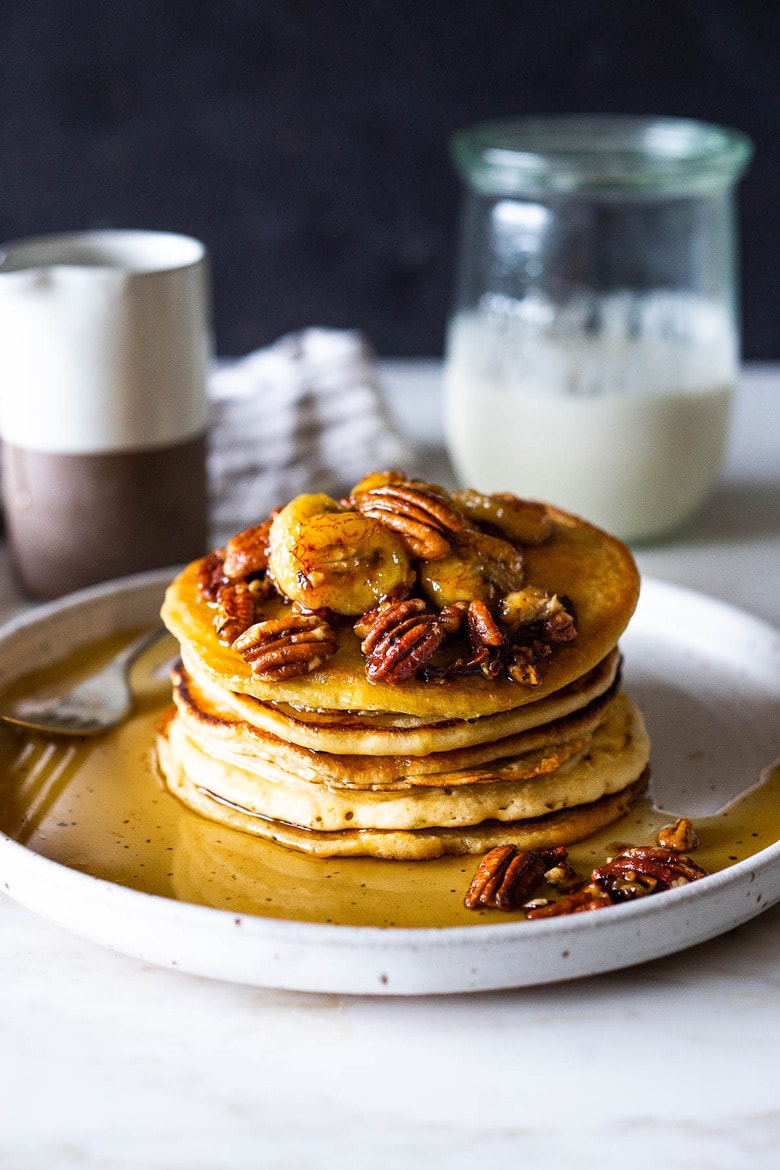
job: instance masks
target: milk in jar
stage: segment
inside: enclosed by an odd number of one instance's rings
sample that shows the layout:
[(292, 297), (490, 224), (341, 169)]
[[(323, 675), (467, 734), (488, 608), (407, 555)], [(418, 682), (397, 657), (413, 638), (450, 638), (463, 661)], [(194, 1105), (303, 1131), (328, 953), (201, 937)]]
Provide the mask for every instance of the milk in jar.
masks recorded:
[[(457, 314), (450, 323), (445, 368), (445, 427), (448, 446), (459, 482), (489, 491), (511, 491), (525, 498), (544, 500), (589, 520), (628, 540), (641, 541), (679, 528), (701, 507), (720, 471), (726, 445), (730, 398), (737, 369), (736, 341), (730, 323), (718, 307), (666, 294), (644, 298), (641, 306), (616, 296), (600, 307), (607, 325), (596, 332), (571, 320), (563, 327), (557, 313), (555, 327), (545, 328), (543, 306), (536, 304), (535, 313), (488, 310)], [(685, 328), (679, 336), (663, 322), (685, 321)], [(642, 329), (628, 327), (639, 312), (643, 318)]]
[(739, 348), (737, 184), (752, 156), (752, 144), (741, 131), (686, 119), (566, 114), (529, 117), (480, 125), (456, 132), (451, 139), (452, 158), (463, 183), (461, 235), (445, 357), (445, 419), (448, 450), (461, 484), (546, 501), (591, 521), (630, 542), (664, 538), (691, 520), (714, 486), (724, 457), (731, 393), (737, 376)]

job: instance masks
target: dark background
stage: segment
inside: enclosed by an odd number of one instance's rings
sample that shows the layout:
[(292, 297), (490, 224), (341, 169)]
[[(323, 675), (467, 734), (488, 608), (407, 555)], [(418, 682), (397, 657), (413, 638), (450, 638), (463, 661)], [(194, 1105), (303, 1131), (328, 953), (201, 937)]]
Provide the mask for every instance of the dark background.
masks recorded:
[(483, 119), (528, 113), (605, 111), (692, 116), (739, 127), (754, 139), (757, 155), (740, 191), (743, 250), (744, 352), (749, 359), (779, 359), (780, 5), (769, 0), (274, 0), (0, 0), (0, 239), (50, 231), (100, 227), (145, 227), (191, 232), (206, 241), (212, 254), (218, 352), (236, 355), (309, 324), (359, 327), (382, 356), (439, 355), (450, 297), (460, 191), (445, 146), (450, 131)]

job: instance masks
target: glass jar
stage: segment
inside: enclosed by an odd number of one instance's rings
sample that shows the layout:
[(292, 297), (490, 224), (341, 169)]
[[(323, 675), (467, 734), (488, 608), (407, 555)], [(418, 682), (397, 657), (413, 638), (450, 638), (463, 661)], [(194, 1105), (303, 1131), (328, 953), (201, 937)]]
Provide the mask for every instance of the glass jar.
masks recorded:
[(489, 124), (455, 134), (451, 150), (465, 187), (458, 282), (445, 353), (445, 429), (451, 458), (463, 486), (545, 500), (583, 517), (630, 541), (650, 540), (676, 530), (700, 508), (718, 476), (726, 443), (729, 403), (739, 363), (734, 189), (753, 152), (749, 140), (739, 132), (689, 120), (602, 116), (566, 116)]

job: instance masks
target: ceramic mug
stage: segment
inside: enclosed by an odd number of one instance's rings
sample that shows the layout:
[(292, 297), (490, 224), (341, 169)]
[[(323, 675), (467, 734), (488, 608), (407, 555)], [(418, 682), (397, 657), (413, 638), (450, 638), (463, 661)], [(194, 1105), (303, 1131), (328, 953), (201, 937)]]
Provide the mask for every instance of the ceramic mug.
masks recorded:
[(207, 428), (206, 377), (210, 353), (209, 288), (206, 248), (196, 239), (171, 233), (111, 230), (55, 235), (17, 241), (0, 247), (0, 436), (2, 440), (2, 501), (13, 563), (23, 587), (34, 596), (54, 597), (80, 587), (143, 570), (182, 563), (203, 553), (207, 538), (206, 434)]

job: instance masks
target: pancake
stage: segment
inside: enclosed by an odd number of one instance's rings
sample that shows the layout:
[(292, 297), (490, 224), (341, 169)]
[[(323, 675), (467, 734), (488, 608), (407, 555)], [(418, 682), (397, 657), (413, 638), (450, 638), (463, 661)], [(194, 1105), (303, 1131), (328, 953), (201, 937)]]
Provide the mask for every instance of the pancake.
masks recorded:
[(648, 764), (648, 740), (639, 712), (624, 694), (609, 704), (604, 718), (592, 734), (551, 762), (550, 768), (523, 767), (523, 756), (497, 760), (489, 771), (479, 770), (453, 777), (453, 789), (448, 773), (438, 777), (439, 784), (389, 789), (349, 789), (302, 778), (293, 770), (285, 771), (277, 760), (270, 765), (255, 758), (251, 771), (230, 759), (203, 750), (187, 733), (182, 718), (171, 719), (164, 733), (190, 784), (256, 817), (329, 832), (350, 829), (396, 830), (475, 825), (490, 817), (502, 821), (533, 818), (580, 803), (591, 803), (605, 795), (611, 795), (635, 781)]
[(159, 728), (158, 759), (166, 785), (188, 808), (213, 821), (317, 857), (359, 856), (411, 860), (484, 851), (504, 842), (530, 848), (572, 844), (618, 819), (648, 783), (650, 746), (640, 711), (621, 689), (619, 640), (638, 602), (639, 578), (631, 553), (621, 542), (573, 515), (510, 496), (452, 493), (388, 472), (366, 477), (344, 501), (305, 495), (180, 572), (166, 591), (162, 619), (180, 643), (181, 661), (173, 674), (173, 706)]
[[(221, 644), (214, 626), (214, 609), (198, 588), (199, 561), (187, 566), (168, 587), (162, 610), (163, 622), (186, 650), (188, 666), (231, 691), (251, 695), (263, 701), (284, 702), (310, 709), (391, 711), (425, 718), (470, 719), (516, 708), (553, 694), (593, 669), (613, 649), (633, 613), (639, 594), (639, 577), (633, 558), (623, 543), (582, 520), (551, 508), (555, 532), (544, 544), (524, 550), (527, 583), (571, 600), (577, 623), (577, 639), (556, 649), (537, 687), (524, 687), (507, 678), (488, 679), (480, 675), (452, 678), (440, 684), (411, 679), (400, 686), (367, 679), (360, 639), (353, 629), (353, 621), (343, 617), (332, 622), (339, 642), (336, 653), (319, 669), (297, 677), (279, 680), (257, 677), (235, 648)], [(276, 594), (263, 599), (263, 615), (272, 620), (289, 610), (289, 602)]]
[[(321, 830), (263, 816), (199, 783), (197, 755), (191, 751), (185, 753), (186, 767), (170, 734), (177, 722), (173, 718), (159, 734), (158, 755), (169, 788), (189, 808), (209, 819), (318, 857), (347, 857), (362, 856), (399, 860), (426, 860), (448, 855), (482, 853), (496, 845), (511, 842), (523, 849), (534, 849), (573, 844), (619, 819), (647, 786), (647, 769), (617, 790), (592, 801), (563, 807), (539, 816), (505, 821), (489, 818), (475, 824), (402, 828), (344, 828), (337, 830)], [(214, 762), (201, 755), (210, 781), (215, 777)]]
[(614, 649), (590, 671), (553, 694), (509, 710), (470, 719), (425, 719), (392, 711), (339, 711), (298, 707), (282, 702), (266, 702), (220, 685), (200, 667), (199, 661), (182, 646), (182, 658), (190, 686), (196, 686), (202, 702), (213, 702), (221, 710), (230, 711), (249, 725), (268, 732), (290, 743), (324, 753), (382, 756), (387, 755), (419, 756), (484, 744), (554, 722), (586, 707), (613, 687), (619, 674), (620, 654)]
[[(310, 782), (349, 788), (381, 789), (420, 786), (452, 786), (496, 779), (496, 768), (512, 769), (516, 778), (545, 774), (586, 745), (613, 703), (617, 684), (580, 709), (555, 721), (489, 742), (416, 756), (324, 752), (302, 747), (239, 719), (231, 703), (195, 684), (182, 666), (174, 670), (174, 698), (185, 733), (206, 753), (249, 770), (282, 780), (290, 775)], [(354, 732), (360, 738), (359, 723)]]

